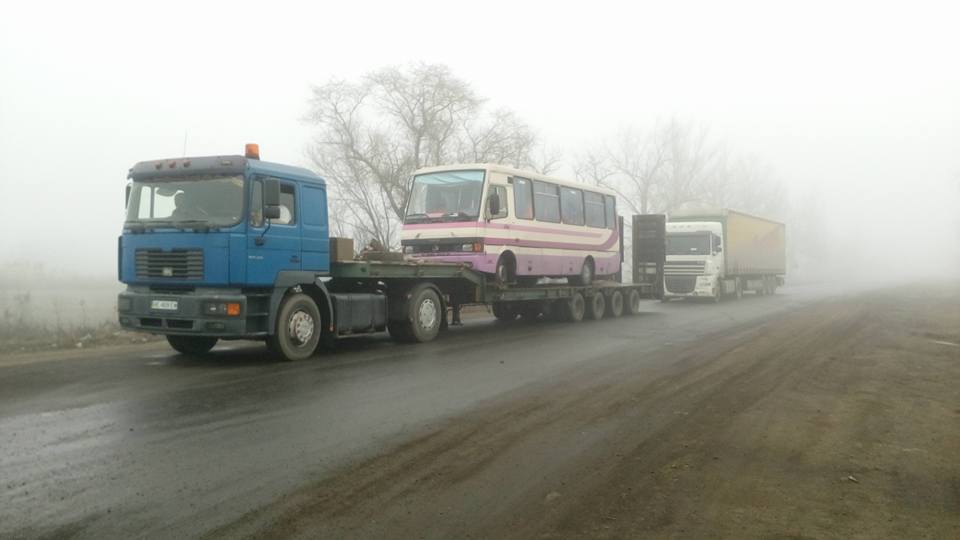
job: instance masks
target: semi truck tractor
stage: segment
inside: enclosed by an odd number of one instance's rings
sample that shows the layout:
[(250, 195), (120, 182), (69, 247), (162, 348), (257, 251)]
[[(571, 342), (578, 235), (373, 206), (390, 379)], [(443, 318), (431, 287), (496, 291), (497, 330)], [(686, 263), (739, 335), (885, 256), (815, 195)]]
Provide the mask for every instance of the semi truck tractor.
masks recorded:
[[(502, 282), (463, 263), (412, 260), (400, 254), (373, 254), (355, 261), (352, 249), (344, 254), (331, 243), (325, 179), (308, 170), (259, 160), (259, 147), (248, 144), (244, 155), (212, 156), (141, 161), (128, 171), (127, 214), (118, 243), (118, 277), (126, 286), (117, 301), (119, 322), (124, 328), (163, 335), (174, 349), (185, 354), (205, 354), (220, 340), (247, 339), (264, 340), (280, 359), (295, 360), (310, 358), (319, 347), (346, 335), (386, 331), (399, 342), (423, 342), (433, 340), (463, 305), (478, 304), (488, 305), (501, 321), (547, 317), (575, 321), (613, 317), (639, 312), (642, 299), (659, 297), (657, 269), (662, 269), (662, 252), (642, 260), (648, 270), (641, 282), (594, 281), (588, 285), (561, 284), (524, 287)], [(666, 237), (663, 220), (644, 221), (644, 238), (662, 247)], [(478, 220), (492, 219), (499, 202), (497, 193), (486, 194)]]
[(751, 291), (758, 295), (774, 294), (777, 287), (784, 283), (786, 264), (785, 237), (785, 224), (728, 209), (701, 206), (682, 209), (670, 214), (666, 225), (667, 237), (666, 261), (664, 271), (664, 300), (675, 298), (702, 298), (717, 302), (724, 297), (740, 298), (744, 291)]

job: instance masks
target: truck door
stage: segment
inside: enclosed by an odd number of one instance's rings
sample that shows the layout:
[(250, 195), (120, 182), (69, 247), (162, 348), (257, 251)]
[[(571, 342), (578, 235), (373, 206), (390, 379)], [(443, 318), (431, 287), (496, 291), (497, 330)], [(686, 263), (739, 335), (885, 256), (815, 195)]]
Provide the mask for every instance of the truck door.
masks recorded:
[(264, 177), (256, 177), (251, 184), (250, 224), (247, 240), (247, 282), (252, 285), (273, 285), (278, 272), (285, 270), (301, 270), (301, 221), (297, 183), (278, 179), (280, 184), (280, 215), (278, 219), (267, 220), (263, 219), (263, 185)]
[(650, 214), (648, 215), (634, 215), (632, 223), (632, 262), (633, 282), (637, 284), (647, 284), (642, 290), (652, 298), (663, 298), (663, 278), (666, 250), (666, 216), (661, 214)]
[(326, 190), (324, 185), (311, 185), (306, 183), (301, 185), (301, 222), (302, 238), (301, 243), (302, 269), (317, 272), (328, 272), (330, 265), (330, 257), (328, 220)]

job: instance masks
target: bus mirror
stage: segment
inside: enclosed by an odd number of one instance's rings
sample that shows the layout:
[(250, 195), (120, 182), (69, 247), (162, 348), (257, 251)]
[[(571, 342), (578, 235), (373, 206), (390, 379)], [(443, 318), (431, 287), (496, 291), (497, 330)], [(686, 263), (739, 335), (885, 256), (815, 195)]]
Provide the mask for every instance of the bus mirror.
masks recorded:
[(488, 202), (487, 206), (489, 214), (492, 216), (497, 216), (500, 212), (500, 199), (498, 193), (491, 193), (488, 198)]
[(279, 181), (275, 179), (269, 178), (264, 180), (263, 185), (263, 204), (265, 208), (274, 207), (279, 207), (280, 203), (280, 188)]
[(132, 187), (130, 184), (127, 184), (125, 190), (125, 206), (126, 208), (129, 204)]

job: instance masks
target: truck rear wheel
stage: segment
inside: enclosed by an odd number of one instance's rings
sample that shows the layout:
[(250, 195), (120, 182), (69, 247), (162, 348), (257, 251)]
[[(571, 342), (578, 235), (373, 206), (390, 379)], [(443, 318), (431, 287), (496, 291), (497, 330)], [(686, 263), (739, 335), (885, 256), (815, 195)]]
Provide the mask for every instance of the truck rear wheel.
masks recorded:
[(297, 293), (289, 296), (282, 302), (277, 318), (277, 325), (273, 334), (268, 336), (267, 343), (269, 348), (285, 360), (290, 361), (304, 360), (313, 355), (317, 348), (323, 328), (318, 307), (311, 297), (302, 293)]
[(634, 315), (640, 313), (641, 299), (639, 291), (636, 289), (631, 289), (627, 296), (627, 303), (626, 307), (629, 314)]
[(585, 302), (582, 294), (575, 291), (565, 304), (565, 310), (566, 320), (569, 322), (579, 322), (583, 320), (585, 312)]
[(623, 303), (623, 294), (619, 291), (614, 291), (610, 296), (609, 300), (607, 303), (607, 315), (612, 318), (620, 317), (622, 315), (624, 306)]
[(596, 291), (590, 298), (587, 304), (587, 314), (591, 320), (599, 320), (603, 317), (606, 310), (606, 300), (602, 292)]
[(214, 337), (200, 336), (167, 335), (166, 338), (171, 347), (180, 353), (186, 355), (201, 355), (207, 353), (216, 345), (218, 338)]

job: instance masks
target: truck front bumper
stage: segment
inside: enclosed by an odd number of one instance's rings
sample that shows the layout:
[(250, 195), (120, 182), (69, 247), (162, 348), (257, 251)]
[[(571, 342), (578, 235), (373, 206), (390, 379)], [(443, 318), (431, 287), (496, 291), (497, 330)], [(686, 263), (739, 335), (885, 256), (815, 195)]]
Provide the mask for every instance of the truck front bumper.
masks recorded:
[[(131, 287), (119, 294), (117, 304), (119, 323), (123, 328), (159, 334), (199, 335), (225, 337), (241, 337), (253, 335), (248, 323), (249, 314), (247, 298), (238, 290), (206, 290), (186, 291), (182, 293), (164, 293), (152, 291), (148, 288)], [(240, 304), (239, 314), (229, 315), (219, 307), (227, 304)]]
[(675, 276), (668, 276), (664, 288), (664, 299), (677, 298), (715, 298), (718, 294), (717, 281), (715, 276), (711, 275), (701, 275), (699, 276), (681, 276), (686, 279), (695, 279), (692, 287), (688, 285), (684, 286), (678, 290), (671, 290), (671, 278)]

